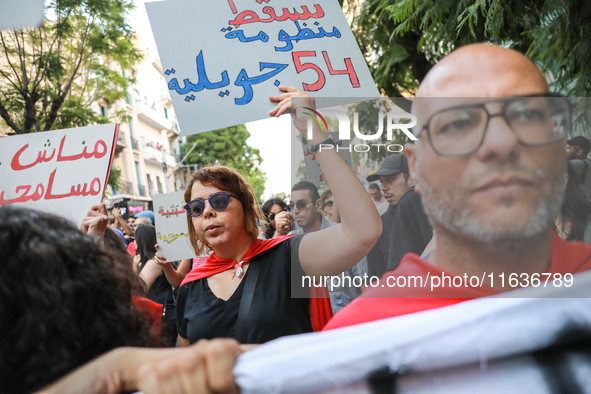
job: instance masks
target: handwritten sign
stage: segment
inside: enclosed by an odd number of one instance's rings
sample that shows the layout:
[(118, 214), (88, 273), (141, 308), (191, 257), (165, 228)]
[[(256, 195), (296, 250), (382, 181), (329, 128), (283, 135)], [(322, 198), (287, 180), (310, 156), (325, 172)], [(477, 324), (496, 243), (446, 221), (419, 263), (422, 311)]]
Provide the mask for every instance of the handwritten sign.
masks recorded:
[[(307, 180), (311, 182), (318, 187), (321, 187), (326, 185), (325, 177), (319, 163), (316, 158), (316, 152), (309, 152), (310, 145), (307, 140), (303, 139), (302, 142), (302, 146), (304, 154), (304, 160), (306, 168)], [(352, 162), (351, 158), (351, 154), (349, 150), (349, 140), (338, 140), (339, 132), (328, 132), (327, 135), (332, 136), (336, 144), (334, 148), (322, 146), (322, 150), (329, 149), (338, 149), (338, 152), (350, 167)]]
[(184, 198), (184, 191), (177, 192), (155, 195), (153, 200), (155, 215), (155, 223), (157, 234), (157, 242), (159, 247), (159, 251), (168, 261), (174, 261), (196, 257), (190, 244), (186, 212), (183, 207), (185, 203)]
[(44, 22), (44, 0), (2, 0), (0, 3), (0, 30), (9, 29), (17, 29), (38, 27)]
[(359, 101), (355, 97), (380, 97), (377, 89), (337, 0), (296, 0), (240, 0), (198, 1), (177, 0), (146, 3), (148, 13), (175, 110), (184, 134), (193, 134), (261, 119), (268, 118), (268, 113), (275, 105), (268, 100), (269, 95), (279, 95), (278, 85), (296, 86), (317, 97), (345, 98), (343, 104)]
[(117, 137), (118, 125), (108, 124), (71, 129), (44, 132), (0, 138), (0, 205), (13, 204), (63, 216), (80, 225), (90, 207), (102, 201), (114, 153), (113, 147)]

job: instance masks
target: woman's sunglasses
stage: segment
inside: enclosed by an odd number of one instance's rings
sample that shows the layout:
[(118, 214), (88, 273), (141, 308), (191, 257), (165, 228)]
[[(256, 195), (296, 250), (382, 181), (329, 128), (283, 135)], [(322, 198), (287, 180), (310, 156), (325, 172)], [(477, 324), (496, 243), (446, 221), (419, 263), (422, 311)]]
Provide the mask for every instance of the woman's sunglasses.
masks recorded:
[(277, 215), (282, 212), (291, 212), (291, 210), (289, 206), (287, 206), (280, 211), (276, 213), (272, 213), (268, 215), (269, 221), (274, 221), (276, 216)]
[[(221, 211), (225, 210), (228, 206), (230, 197), (233, 197), (239, 200), (239, 198), (229, 193), (220, 192), (214, 194), (210, 196), (207, 200), (212, 208), (217, 211)], [(183, 206), (189, 216), (194, 217), (199, 217), (203, 214), (205, 207), (205, 200), (199, 199), (194, 199)]]
[(334, 201), (328, 201), (324, 203), (324, 207), (333, 207), (334, 203)]

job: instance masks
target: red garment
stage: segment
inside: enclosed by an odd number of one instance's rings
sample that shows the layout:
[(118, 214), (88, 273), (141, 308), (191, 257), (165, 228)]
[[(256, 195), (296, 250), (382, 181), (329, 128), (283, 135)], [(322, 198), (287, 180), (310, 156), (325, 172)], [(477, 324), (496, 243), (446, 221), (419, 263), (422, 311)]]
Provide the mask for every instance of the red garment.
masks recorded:
[(132, 304), (140, 311), (146, 313), (149, 318), (150, 330), (150, 335), (154, 338), (160, 338), (161, 334), (161, 323), (163, 312), (163, 305), (154, 302), (146, 298), (139, 296), (132, 296)]
[[(230, 259), (222, 259), (216, 256), (213, 252), (209, 257), (197, 267), (191, 270), (185, 277), (181, 284), (182, 287), (185, 284), (223, 272), (230, 269), (238, 267), (238, 263), (234, 260)], [(293, 235), (287, 235), (267, 240), (263, 240), (258, 238), (254, 239), (249, 248), (245, 256), (243, 257), (242, 262), (247, 263), (255, 256), (283, 242)]]
[(136, 252), (136, 249), (135, 244), (132, 240), (127, 247), (128, 252), (135, 256)]
[[(310, 317), (313, 330), (318, 331), (322, 329), (332, 316), (332, 311), (326, 288), (314, 289), (313, 288), (310, 301)], [(221, 259), (213, 253), (197, 267), (191, 270), (185, 277), (181, 285), (205, 278), (227, 270), (232, 269), (238, 266), (235, 260), (229, 259)], [(265, 240), (258, 238), (254, 239), (246, 254), (242, 260), (245, 263), (249, 262), (255, 256), (279, 244), (292, 237), (294, 235), (287, 235)], [(322, 298), (312, 298), (314, 297), (324, 297)]]
[[(456, 304), (470, 299), (499, 294), (497, 290), (484, 285), (480, 287), (448, 287), (442, 288), (437, 292), (432, 292), (429, 286), (425, 288), (417, 287), (388, 287), (388, 278), (416, 276), (426, 277), (427, 273), (441, 277), (442, 273), (453, 278), (459, 276), (432, 265), (415, 254), (409, 252), (403, 259), (397, 269), (386, 273), (381, 279), (377, 287), (368, 287), (361, 296), (351, 302), (329, 321), (324, 330), (328, 330), (433, 309)], [(551, 264), (548, 272), (552, 274), (558, 273), (562, 274), (583, 272), (591, 269), (591, 245), (580, 243), (571, 243), (563, 240), (554, 232), (552, 240)], [(442, 294), (450, 298), (432, 298), (433, 294)], [(396, 298), (397, 292), (403, 292), (405, 298)], [(505, 287), (509, 278), (505, 277)], [(392, 278), (389, 283), (394, 283)], [(494, 280), (500, 280), (497, 276)]]

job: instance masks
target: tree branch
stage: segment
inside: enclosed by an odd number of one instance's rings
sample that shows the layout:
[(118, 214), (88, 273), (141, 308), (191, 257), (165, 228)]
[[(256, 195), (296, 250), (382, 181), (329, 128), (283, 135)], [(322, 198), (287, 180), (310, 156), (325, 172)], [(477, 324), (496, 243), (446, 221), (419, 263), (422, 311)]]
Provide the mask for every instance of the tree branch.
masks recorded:
[(16, 77), (19, 84), (20, 85), (18, 89), (20, 90), (22, 86), (22, 82), (19, 77), (14, 66), (10, 60), (8, 53), (7, 46), (5, 42), (4, 37), (1, 31), (0, 32), (0, 40), (2, 41), (2, 45), (4, 49), (5, 56), (7, 60), (8, 63), (12, 69)]
[(8, 126), (12, 129), (18, 134), (22, 134), (22, 130), (18, 128), (18, 126), (14, 123), (7, 110), (4, 106), (0, 100), (0, 116), (4, 119)]

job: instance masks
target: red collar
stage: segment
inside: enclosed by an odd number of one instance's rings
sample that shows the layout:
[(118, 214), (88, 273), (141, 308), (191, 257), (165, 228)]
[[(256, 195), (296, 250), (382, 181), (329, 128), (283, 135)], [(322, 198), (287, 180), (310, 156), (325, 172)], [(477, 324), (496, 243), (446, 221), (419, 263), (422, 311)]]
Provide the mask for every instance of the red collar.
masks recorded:
[(286, 235), (266, 240), (258, 239), (254, 239), (249, 248), (246, 254), (243, 258), (241, 262), (237, 262), (231, 259), (221, 259), (213, 253), (201, 264), (197, 267), (191, 270), (185, 277), (181, 284), (181, 286), (188, 283), (220, 273), (233, 268), (237, 269), (244, 263), (246, 263), (256, 256), (266, 251), (283, 242), (294, 235)]

